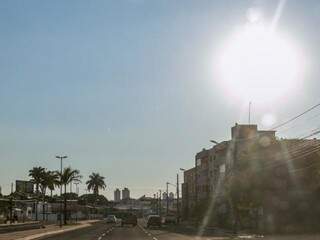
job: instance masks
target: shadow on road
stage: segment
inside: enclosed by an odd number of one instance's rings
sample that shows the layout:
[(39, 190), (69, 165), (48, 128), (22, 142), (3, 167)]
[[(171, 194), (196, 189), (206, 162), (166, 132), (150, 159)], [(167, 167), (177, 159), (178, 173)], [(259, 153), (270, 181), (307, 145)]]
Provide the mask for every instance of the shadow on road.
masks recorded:
[[(168, 232), (182, 234), (192, 236), (206, 236), (225, 237), (229, 237), (233, 235), (229, 232), (214, 228), (206, 229), (205, 229), (202, 231), (198, 228), (194, 226), (176, 225), (165, 225), (160, 229)], [(203, 234), (199, 235), (200, 231), (201, 233)]]

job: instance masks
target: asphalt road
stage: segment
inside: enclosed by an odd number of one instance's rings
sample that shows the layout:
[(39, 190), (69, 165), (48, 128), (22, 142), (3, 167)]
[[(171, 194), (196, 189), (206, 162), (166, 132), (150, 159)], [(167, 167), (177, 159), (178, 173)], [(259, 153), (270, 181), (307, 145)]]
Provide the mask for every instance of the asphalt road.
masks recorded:
[(68, 232), (44, 238), (47, 240), (98, 240), (99, 237), (111, 230), (113, 226), (105, 223), (106, 222), (97, 222), (99, 223), (95, 223), (91, 226)]
[(47, 240), (124, 240), (128, 239), (133, 240), (158, 240), (146, 232), (142, 228), (138, 226), (134, 227), (129, 226), (121, 227), (116, 226), (104, 223), (105, 222), (100, 222), (92, 225), (92, 226), (77, 230), (45, 238)]
[[(88, 227), (50, 237), (44, 238), (47, 240), (228, 240), (232, 239), (228, 237), (214, 236), (204, 236), (200, 237), (195, 235), (183, 233), (179, 233), (165, 230), (166, 229), (147, 229), (140, 225), (133, 227), (130, 226), (120, 227), (104, 223), (105, 222), (99, 222)], [(298, 240), (302, 239), (307, 240), (313, 240), (320, 239), (320, 235), (301, 236), (269, 236), (261, 239), (268, 240)], [(262, 238), (250, 238), (253, 239), (259, 240)]]

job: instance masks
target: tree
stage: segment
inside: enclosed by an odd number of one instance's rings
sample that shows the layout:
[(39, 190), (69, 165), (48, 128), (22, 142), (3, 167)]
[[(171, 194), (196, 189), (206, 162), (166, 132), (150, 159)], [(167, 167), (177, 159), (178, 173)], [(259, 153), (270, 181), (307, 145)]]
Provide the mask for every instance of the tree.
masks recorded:
[[(31, 177), (31, 181), (36, 185), (36, 191), (37, 199), (39, 195), (39, 189), (40, 185), (43, 181), (43, 177), (45, 172), (45, 168), (44, 168), (40, 166), (38, 167), (33, 167), (33, 169), (29, 170), (29, 176)], [(35, 217), (37, 221), (38, 219), (38, 210), (37, 212), (38, 206), (38, 199), (36, 201), (35, 210)]]
[(79, 196), (79, 201), (77, 202), (81, 205), (88, 205), (86, 204), (97, 205), (104, 206), (108, 204), (108, 200), (105, 196), (101, 195), (88, 194), (84, 194), (84, 195)]
[(102, 176), (98, 173), (93, 173), (89, 176), (89, 180), (86, 183), (88, 190), (93, 190), (94, 194), (95, 195), (99, 195), (99, 189), (105, 189), (106, 187), (105, 180), (104, 182), (105, 177)]
[(69, 167), (68, 167), (63, 170), (62, 174), (60, 173), (58, 173), (58, 174), (60, 178), (59, 184), (64, 187), (64, 224), (67, 224), (67, 219), (66, 215), (67, 211), (67, 196), (66, 191), (67, 185), (73, 182), (81, 182), (81, 180), (79, 180), (83, 177), (80, 174), (79, 170), (74, 170)]
[(42, 207), (43, 216), (43, 220), (45, 220), (45, 207), (44, 203), (45, 203), (46, 190), (49, 189), (51, 192), (51, 198), (52, 196), (52, 191), (53, 191), (55, 186), (59, 184), (59, 180), (58, 182), (59, 177), (56, 172), (43, 170), (41, 175), (40, 178), (40, 185), (42, 197), (43, 202)]
[(47, 175), (47, 186), (50, 191), (50, 196), (52, 199), (52, 193), (55, 188), (55, 186), (58, 186), (59, 184), (59, 174), (58, 176), (57, 172), (53, 171), (49, 171)]
[(39, 188), (42, 181), (43, 176), (45, 171), (45, 168), (38, 166), (40, 167), (33, 167), (33, 169), (29, 170), (29, 176), (31, 177), (31, 181), (36, 185), (36, 193), (38, 196), (39, 192)]

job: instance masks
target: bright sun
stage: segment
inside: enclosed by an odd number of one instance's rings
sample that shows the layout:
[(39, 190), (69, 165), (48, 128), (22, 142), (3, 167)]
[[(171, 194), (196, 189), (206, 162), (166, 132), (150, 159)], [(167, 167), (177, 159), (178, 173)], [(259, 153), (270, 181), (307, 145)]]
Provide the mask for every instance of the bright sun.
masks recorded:
[(260, 102), (270, 102), (292, 93), (298, 86), (302, 76), (303, 68), (303, 58), (298, 48), (291, 42), (277, 33), (268, 29), (260, 24), (250, 24), (234, 34), (222, 49), (218, 62), (218, 67), (219, 77), (222, 87), (230, 94), (240, 100)]

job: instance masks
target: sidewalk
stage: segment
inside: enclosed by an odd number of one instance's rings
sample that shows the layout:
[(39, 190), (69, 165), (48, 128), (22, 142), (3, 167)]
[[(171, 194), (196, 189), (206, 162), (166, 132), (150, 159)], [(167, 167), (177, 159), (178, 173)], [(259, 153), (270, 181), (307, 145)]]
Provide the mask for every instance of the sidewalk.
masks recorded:
[(63, 227), (61, 229), (60, 226), (54, 224), (50, 225), (46, 225), (46, 228), (28, 230), (15, 232), (0, 234), (0, 240), (30, 240), (35, 239), (46, 236), (57, 234), (82, 228), (86, 227), (91, 226), (91, 224), (98, 221), (99, 220), (88, 220), (84, 221), (81, 221), (74, 225), (61, 226)]

